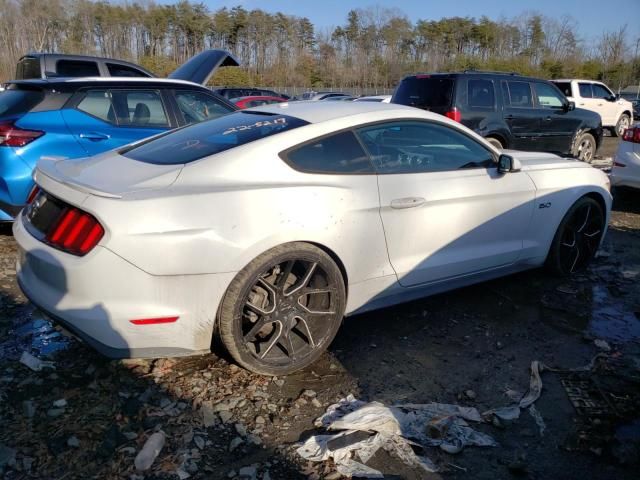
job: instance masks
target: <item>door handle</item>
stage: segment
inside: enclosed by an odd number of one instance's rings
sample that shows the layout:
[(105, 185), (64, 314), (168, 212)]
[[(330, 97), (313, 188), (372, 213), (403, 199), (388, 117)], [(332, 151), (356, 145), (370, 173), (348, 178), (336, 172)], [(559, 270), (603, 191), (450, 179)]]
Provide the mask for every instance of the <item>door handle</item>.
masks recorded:
[(510, 120), (514, 119), (514, 116), (512, 115), (506, 115), (504, 118), (508, 120)]
[(550, 116), (548, 116), (543, 120), (548, 122), (552, 121), (552, 117)]
[(422, 197), (404, 197), (406, 198), (395, 199), (391, 201), (391, 208), (398, 209), (403, 209), (416, 207), (422, 205), (427, 201)]
[(106, 140), (110, 138), (110, 135), (105, 134), (97, 132), (90, 132), (86, 133), (81, 133), (79, 136), (80, 138), (85, 139), (92, 141), (99, 141)]
[(582, 106), (586, 105), (584, 104), (586, 103), (580, 103), (577, 105)]

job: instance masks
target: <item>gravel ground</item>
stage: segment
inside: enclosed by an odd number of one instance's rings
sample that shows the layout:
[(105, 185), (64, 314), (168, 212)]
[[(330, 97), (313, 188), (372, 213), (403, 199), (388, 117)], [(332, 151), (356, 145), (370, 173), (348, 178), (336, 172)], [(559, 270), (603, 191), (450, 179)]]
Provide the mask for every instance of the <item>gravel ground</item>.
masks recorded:
[[(589, 271), (566, 282), (536, 270), (347, 319), (329, 351), (314, 365), (289, 377), (267, 378), (251, 374), (228, 362), (223, 353), (191, 358), (148, 361), (107, 361), (83, 344), (53, 328), (23, 297), (15, 284), (15, 243), (6, 227), (0, 234), (0, 474), (7, 479), (179, 479), (252, 479), (341, 478), (332, 462), (308, 463), (295, 454), (295, 443), (318, 431), (312, 422), (332, 403), (350, 394), (363, 400), (390, 404), (444, 402), (477, 407), (480, 411), (508, 404), (505, 389), (527, 389), (530, 363), (537, 359), (552, 367), (571, 368), (587, 364), (598, 352), (602, 354), (592, 370), (580, 374), (542, 373), (543, 391), (536, 405), (547, 427), (542, 434), (532, 415), (523, 413), (518, 420), (478, 426), (498, 441), (498, 447), (469, 447), (454, 456), (432, 447), (424, 452), (441, 470), (432, 474), (416, 471), (386, 452), (378, 452), (367, 464), (383, 471), (386, 478), (429, 479), (504, 478), (637, 479), (640, 443), (640, 196), (639, 192), (619, 191), (604, 248)], [(135, 470), (134, 459), (148, 438), (157, 430), (166, 433), (166, 445), (148, 471)], [(56, 367), (34, 373), (18, 361), (24, 350)]]

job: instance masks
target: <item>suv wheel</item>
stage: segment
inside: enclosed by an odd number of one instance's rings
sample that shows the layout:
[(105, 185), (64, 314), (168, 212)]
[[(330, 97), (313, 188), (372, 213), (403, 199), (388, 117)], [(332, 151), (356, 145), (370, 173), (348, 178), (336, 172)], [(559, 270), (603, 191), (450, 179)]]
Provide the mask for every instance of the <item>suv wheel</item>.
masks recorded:
[(584, 132), (579, 135), (576, 140), (573, 148), (572, 155), (576, 158), (587, 163), (591, 163), (595, 157), (596, 149), (596, 145), (595, 138), (589, 133)]
[(502, 150), (503, 148), (504, 150), (504, 146), (501, 141), (493, 137), (487, 137), (486, 140), (492, 145), (498, 149)]
[(626, 129), (629, 128), (630, 124), (630, 117), (626, 114), (622, 114), (618, 120), (616, 124), (615, 128), (613, 131), (614, 135), (621, 137)]

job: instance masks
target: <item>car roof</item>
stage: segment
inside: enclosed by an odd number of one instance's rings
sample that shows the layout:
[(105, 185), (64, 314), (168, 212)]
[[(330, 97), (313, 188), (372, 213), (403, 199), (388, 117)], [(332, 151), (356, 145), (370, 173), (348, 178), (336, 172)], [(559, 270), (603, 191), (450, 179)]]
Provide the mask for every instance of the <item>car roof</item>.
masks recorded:
[(142, 84), (150, 86), (160, 86), (165, 87), (169, 85), (180, 86), (198, 87), (199, 89), (206, 88), (199, 84), (183, 80), (178, 80), (158, 78), (138, 77), (71, 77), (67, 78), (59, 77), (53, 77), (55, 78), (15, 80), (7, 82), (7, 84), (40, 86), (44, 88), (48, 87), (63, 90), (73, 90), (85, 86), (111, 86), (115, 84), (117, 86), (138, 86)]
[(470, 71), (458, 72), (453, 72), (417, 73), (405, 76), (404, 79), (419, 77), (425, 78), (436, 77), (454, 78), (459, 77), (497, 77), (514, 81), (536, 81), (547, 82), (548, 80), (535, 77), (524, 76), (513, 72), (497, 72), (476, 70), (468, 70)]
[(596, 80), (586, 79), (575, 78), (571, 79), (553, 79), (549, 81), (554, 82), (569, 82), (574, 81), (588, 83), (593, 83), (604, 84), (603, 82)]
[(424, 117), (431, 117), (442, 122), (444, 116), (403, 105), (372, 102), (329, 102), (305, 101), (296, 101), (294, 102), (287, 102), (250, 108), (243, 111), (248, 112), (253, 111), (267, 113), (292, 116), (306, 121), (310, 123), (319, 123), (336, 119), (368, 113), (381, 111), (388, 112), (401, 110), (407, 112), (407, 116)]

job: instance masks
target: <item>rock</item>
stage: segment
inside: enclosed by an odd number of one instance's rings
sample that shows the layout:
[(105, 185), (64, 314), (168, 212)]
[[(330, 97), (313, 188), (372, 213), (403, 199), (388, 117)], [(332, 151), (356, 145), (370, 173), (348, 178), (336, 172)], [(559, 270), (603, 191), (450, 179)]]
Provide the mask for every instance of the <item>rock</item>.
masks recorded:
[(476, 394), (473, 390), (469, 389), (464, 392), (464, 393), (467, 398), (471, 400), (473, 400), (476, 398)]
[(53, 402), (53, 406), (59, 408), (63, 408), (67, 406), (67, 400), (63, 398), (63, 399), (56, 400)]
[(594, 342), (595, 346), (600, 349), (606, 352), (607, 352), (611, 351), (611, 348), (607, 341), (600, 339), (595, 339)]
[(227, 477), (229, 478), (233, 478), (237, 476), (237, 472), (234, 470), (232, 470), (228, 472)]
[(322, 408), (322, 404), (317, 398), (313, 398), (311, 401), (312, 405), (316, 408)]
[(257, 416), (255, 419), (255, 423), (258, 424), (265, 424), (265, 420), (264, 417), (261, 416)]
[(223, 423), (229, 423), (231, 420), (234, 414), (229, 411), (222, 411), (218, 413), (218, 414), (220, 418)]
[(204, 426), (208, 428), (216, 424), (216, 419), (214, 415), (213, 405), (211, 401), (206, 401), (202, 403), (201, 410), (202, 417)]
[(122, 434), (120, 430), (116, 424), (112, 424), (108, 430), (106, 431), (104, 436), (103, 441), (99, 447), (96, 452), (99, 456), (104, 457), (110, 457), (117, 448), (121, 446), (127, 442), (127, 438)]
[(214, 405), (213, 406), (213, 411), (216, 412), (226, 411), (233, 410), (243, 398), (235, 397), (231, 397), (227, 399)]
[(280, 379), (275, 379), (274, 382), (278, 387), (282, 387), (284, 385), (285, 381), (286, 380)]
[(0, 468), (7, 466), (13, 467), (16, 461), (15, 456), (16, 458), (16, 450), (7, 446), (3, 444), (0, 444)]
[(55, 369), (54, 363), (49, 361), (43, 361), (25, 351), (21, 354), (20, 363), (26, 366), (32, 370), (38, 372), (46, 368), (51, 368)]
[(72, 436), (67, 439), (67, 445), (70, 447), (74, 448), (78, 448), (80, 447), (80, 443), (79, 439), (75, 436)]
[(232, 452), (241, 445), (245, 441), (240, 437), (235, 437), (230, 443), (229, 447), (229, 451)]
[(31, 457), (23, 457), (22, 460), (23, 468), (26, 472), (30, 472), (35, 459)]
[(270, 473), (268, 470), (263, 473), (262, 480), (271, 480)]
[(236, 431), (239, 435), (244, 437), (245, 436), (247, 435), (247, 431), (245, 426), (243, 424), (237, 423), (236, 422), (235, 427)]
[(179, 469), (176, 470), (176, 474), (179, 478), (179, 480), (185, 480), (189, 478), (190, 478), (191, 475), (185, 471), (179, 468)]
[(301, 396), (307, 397), (309, 398), (313, 398), (317, 395), (315, 391), (310, 389), (307, 389), (302, 392)]
[(255, 480), (257, 476), (257, 466), (253, 465), (249, 466), (247, 466), (240, 468), (239, 472), (239, 476), (243, 479)]
[(35, 415), (36, 411), (36, 407), (34, 401), (30, 400), (27, 400), (22, 402), (22, 407), (24, 416), (28, 418), (33, 418)]
[(199, 436), (195, 436), (193, 440), (196, 445), (199, 448), (197, 449), (203, 450), (205, 446), (205, 441), (203, 438)]
[(248, 442), (255, 445), (262, 445), (263, 442), (259, 436), (253, 434), (249, 434), (247, 438)]
[(342, 478), (342, 475), (338, 472), (332, 472), (324, 477), (325, 480), (337, 480)]
[(154, 433), (148, 438), (143, 447), (134, 460), (135, 469), (139, 471), (145, 471), (149, 469), (159, 454), (163, 447), (167, 436), (161, 431)]
[(63, 408), (52, 408), (54, 409), (49, 409), (47, 412), (47, 416), (54, 418), (56, 418), (64, 414), (65, 413), (65, 409)]
[(500, 349), (504, 348), (504, 346), (502, 342), (498, 341), (496, 343), (496, 347), (498, 350), (502, 350)]

